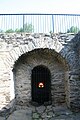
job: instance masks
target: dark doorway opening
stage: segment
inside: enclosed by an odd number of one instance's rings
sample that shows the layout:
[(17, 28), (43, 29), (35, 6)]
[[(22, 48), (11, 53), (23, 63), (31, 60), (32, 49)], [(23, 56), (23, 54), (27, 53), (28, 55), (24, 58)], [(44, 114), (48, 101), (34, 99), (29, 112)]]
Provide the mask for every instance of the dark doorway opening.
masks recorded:
[(34, 67), (32, 71), (32, 75), (31, 78), (32, 78), (31, 83), (31, 88), (32, 88), (31, 92), (32, 102), (35, 102), (39, 104), (39, 105), (47, 103), (52, 103), (50, 102), (51, 100), (51, 77), (50, 70), (46, 67), (42, 65), (41, 65)]

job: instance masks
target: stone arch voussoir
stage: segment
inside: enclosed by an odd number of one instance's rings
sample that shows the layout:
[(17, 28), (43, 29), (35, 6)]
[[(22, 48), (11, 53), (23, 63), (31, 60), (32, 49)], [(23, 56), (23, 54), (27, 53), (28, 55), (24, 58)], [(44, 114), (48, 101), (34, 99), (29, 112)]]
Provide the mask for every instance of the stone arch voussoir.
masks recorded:
[[(21, 46), (15, 47), (9, 52), (10, 56), (12, 58), (12, 64), (11, 64), (11, 68), (13, 68), (14, 65), (15, 63), (19, 59), (20, 56), (24, 54), (29, 52), (35, 50), (35, 49), (51, 49), (51, 50), (54, 50), (56, 53), (58, 53), (63, 59), (65, 59), (66, 62), (68, 62), (66, 61), (66, 57), (64, 57), (64, 54), (62, 54), (60, 52), (63, 49), (63, 47), (61, 43), (59, 43), (57, 40), (56, 42), (53, 42), (53, 44), (50, 43), (49, 44), (44, 41), (43, 41), (43, 43), (38, 44), (36, 42), (35, 43), (31, 42), (29, 44), (26, 45), (20, 45)], [(50, 44), (50, 45), (49, 45)]]

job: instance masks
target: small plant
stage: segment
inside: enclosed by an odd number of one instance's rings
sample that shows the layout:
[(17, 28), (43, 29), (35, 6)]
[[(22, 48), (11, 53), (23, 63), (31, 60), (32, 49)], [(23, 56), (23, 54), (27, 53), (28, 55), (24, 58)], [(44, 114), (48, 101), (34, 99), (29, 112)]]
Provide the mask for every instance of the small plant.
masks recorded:
[(5, 33), (13, 33), (15, 31), (11, 29), (8, 29), (8, 31), (7, 29)]

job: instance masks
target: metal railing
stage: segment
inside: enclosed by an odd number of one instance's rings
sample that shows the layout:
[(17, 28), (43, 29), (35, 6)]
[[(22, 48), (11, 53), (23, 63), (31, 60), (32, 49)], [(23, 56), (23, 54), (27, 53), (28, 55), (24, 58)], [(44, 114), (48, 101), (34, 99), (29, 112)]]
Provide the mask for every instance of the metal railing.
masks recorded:
[(0, 14), (0, 32), (27, 32), (42, 33), (47, 33), (52, 32), (57, 33), (61, 32), (62, 33), (71, 32), (72, 29), (72, 32), (76, 32), (74, 31), (78, 32), (80, 29), (80, 15), (78, 14)]

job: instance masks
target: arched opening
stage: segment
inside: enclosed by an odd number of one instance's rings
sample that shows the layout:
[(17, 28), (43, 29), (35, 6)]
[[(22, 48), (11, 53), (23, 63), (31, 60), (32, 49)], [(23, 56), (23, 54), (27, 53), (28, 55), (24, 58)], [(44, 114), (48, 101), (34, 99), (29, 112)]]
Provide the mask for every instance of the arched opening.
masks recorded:
[(53, 50), (45, 49), (37, 49), (22, 55), (15, 64), (14, 69), (14, 81), (15, 99), (15, 106), (17, 109), (19, 105), (22, 109), (24, 105), (26, 107), (31, 105), (31, 104), (35, 106), (42, 105), (49, 105), (52, 103), (53, 105), (62, 104), (66, 103), (69, 104), (69, 86), (68, 81), (67, 83), (69, 77), (68, 76), (68, 69), (67, 64), (63, 58)]
[(31, 82), (31, 87), (32, 89), (31, 90), (32, 102), (35, 102), (41, 105), (41, 104), (48, 103), (49, 102), (50, 104), (51, 98), (51, 76), (50, 71), (47, 67), (40, 65), (35, 67), (34, 67), (32, 71)]

